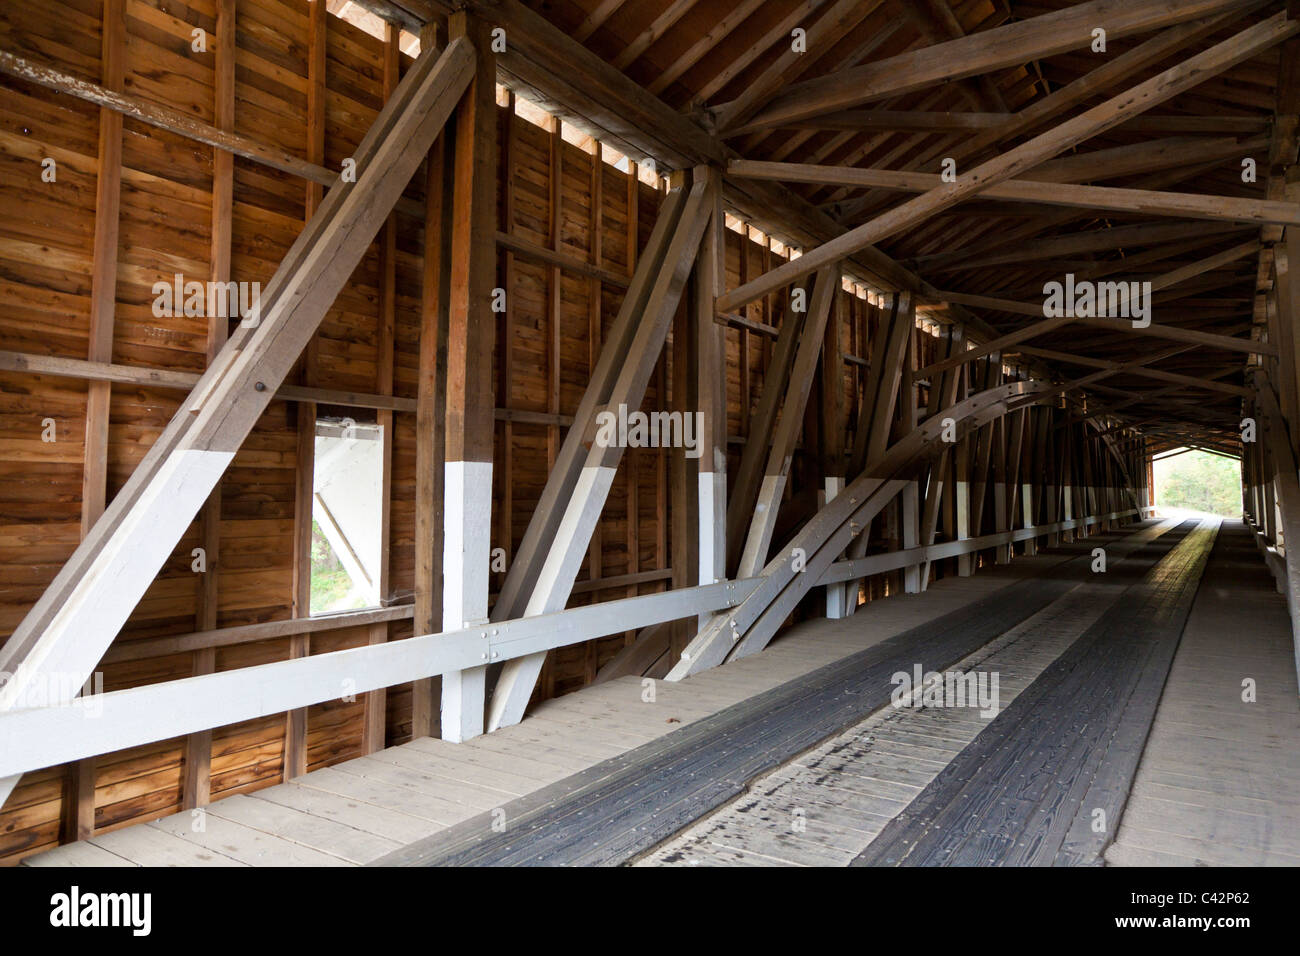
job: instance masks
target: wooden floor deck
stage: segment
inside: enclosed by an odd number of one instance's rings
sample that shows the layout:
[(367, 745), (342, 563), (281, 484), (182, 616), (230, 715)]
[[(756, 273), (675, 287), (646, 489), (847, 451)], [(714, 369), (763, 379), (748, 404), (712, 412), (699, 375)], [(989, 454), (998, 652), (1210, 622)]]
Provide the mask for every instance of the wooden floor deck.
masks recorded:
[[(464, 834), (511, 827), (529, 807), (547, 807), (552, 794), (595, 792), (585, 781), (615, 779), (608, 768), (641, 754), (673, 755), (673, 741), (689, 739), (759, 695), (798, 687), (899, 635), (934, 632), (944, 615), (976, 619), (983, 601), (1005, 588), (1061, 578), (1066, 563), (1103, 544), (1117, 573), (1078, 576), (952, 668), (999, 673), (1000, 713), (1043, 684), (1043, 679), (1121, 600), (1186, 530), (1153, 523), (1136, 533), (1096, 536), (1056, 551), (936, 584), (926, 595), (889, 598), (846, 620), (804, 622), (762, 653), (673, 684), (625, 677), (541, 704), (519, 725), (458, 745), (426, 738), (305, 775), (285, 784), (216, 802), (199, 814), (181, 813), (96, 836), (28, 859), (32, 866), (329, 865), (439, 861), (437, 846), (465, 847)], [(1300, 712), (1285, 608), (1246, 530), (1226, 524), (1202, 580), (1107, 862), (1114, 864), (1300, 864)], [(950, 769), (975, 751), (991, 720), (972, 709), (887, 707), (848, 722), (772, 771), (751, 773), (708, 816), (686, 814), (674, 837), (643, 854), (640, 865), (848, 865)], [(496, 837), (497, 858), (528, 861), (527, 825), (510, 838)], [(1241, 681), (1256, 680), (1258, 703), (1241, 702)]]
[[(1246, 529), (1237, 523), (1225, 525), (1170, 672), (1115, 843), (1107, 850), (1106, 861), (1114, 865), (1227, 865), (1231, 866), (1300, 865), (1300, 704), (1287, 608)], [(1243, 680), (1255, 682), (1256, 701), (1243, 701)]]
[(366, 864), (449, 827), (505, 807), (514, 800), (689, 725), (720, 710), (964, 606), (1041, 569), (1060, 563), (1069, 555), (1047, 553), (965, 578), (944, 579), (923, 596), (898, 596), (873, 603), (869, 611), (838, 621), (818, 621), (799, 627), (761, 653), (676, 683), (655, 681), (652, 701), (639, 678), (618, 679), (543, 703), (521, 723), (458, 745), (425, 738), (313, 772), (284, 784), (214, 802), (201, 813), (184, 812), (105, 833), (26, 859), (28, 866), (341, 866)]
[[(970, 708), (887, 708), (751, 786), (749, 794), (718, 813), (692, 827), (639, 862), (646, 865), (848, 865), (868, 849), (887, 826), (907, 810), (1010, 705), (1131, 590), (1134, 581), (1152, 567), (1178, 536), (1167, 531), (1153, 542), (1157, 527), (1118, 542), (1089, 538), (1088, 547), (1105, 542), (1112, 570), (1105, 575), (1095, 575), (957, 664), (953, 670), (999, 674), (999, 709), (987, 717)], [(997, 828), (971, 823), (975, 836)]]

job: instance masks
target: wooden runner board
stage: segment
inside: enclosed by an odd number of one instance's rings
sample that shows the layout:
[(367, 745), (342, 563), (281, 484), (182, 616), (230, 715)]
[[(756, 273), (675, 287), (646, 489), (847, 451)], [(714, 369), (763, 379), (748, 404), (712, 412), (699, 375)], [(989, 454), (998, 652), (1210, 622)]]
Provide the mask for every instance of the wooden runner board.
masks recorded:
[[(1187, 521), (1177, 531), (1186, 537), (1120, 601), (1112, 607), (966, 748), (854, 861), (852, 865), (1099, 865), (1106, 845), (1112, 840), (1169, 665), (1218, 527), (1189, 529)], [(1105, 812), (1105, 829), (1093, 833), (1094, 809)]]
[(506, 830), (495, 831), (490, 814), (483, 814), (376, 861), (376, 865), (451, 865), (608, 864), (626, 861), (733, 797), (755, 776), (782, 763), (888, 703), (893, 686), (888, 677), (919, 659), (941, 670), (1048, 605), (1078, 585), (1072, 564), (1085, 572), (1090, 555), (1056, 566), (1053, 578), (1038, 576), (1013, 583), (927, 624), (917, 627), (595, 766), (505, 806)]

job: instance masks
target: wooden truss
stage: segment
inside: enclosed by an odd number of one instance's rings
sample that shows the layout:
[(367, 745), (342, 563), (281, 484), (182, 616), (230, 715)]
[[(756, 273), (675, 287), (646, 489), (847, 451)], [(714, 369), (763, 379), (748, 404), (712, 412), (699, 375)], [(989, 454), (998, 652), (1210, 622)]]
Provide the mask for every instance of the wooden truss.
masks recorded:
[[(1223, 449), (1231, 430), (1220, 406), (1202, 415), (1187, 389), (1260, 415), (1267, 440), (1243, 452), (1246, 512), (1288, 584), (1292, 614), (1300, 634), (1300, 548), (1284, 547), (1300, 510), (1296, 471), (1300, 378), (1296, 377), (1300, 203), (1283, 175), (1262, 199), (1171, 190), (1184, 176), (1266, 143), (1278, 170), (1294, 162), (1295, 122), (1146, 112), (1284, 42), (1292, 55), (1300, 23), (1280, 11), (1213, 42), (1222, 29), (1269, 6), (1261, 0), (1099, 0), (967, 35), (948, 7), (927, 1), (932, 45), (802, 80), (813, 62), (780, 52), (746, 90), (699, 122), (656, 98), (708, 50), (694, 48), (647, 90), (622, 74), (689, 5), (676, 5), (610, 64), (580, 44), (618, 4), (602, 4), (570, 37), (516, 0), (470, 0), (447, 10), (451, 43), (424, 53), (399, 83), (356, 153), (356, 182), (212, 127), (0, 53), (0, 69), (329, 187), (268, 287), (258, 327), (237, 330), (201, 377), (149, 382), (191, 390), (179, 413), (1, 652), (0, 722), (15, 745), (0, 753), (0, 803), (27, 770), (331, 700), (345, 675), (360, 693), (415, 681), (413, 732), (460, 740), (522, 720), (549, 650), (632, 629), (653, 645), (630, 673), (664, 660), (670, 681), (763, 649), (813, 589), (825, 589), (827, 614), (853, 614), (864, 580), (896, 572), (902, 590), (924, 591), (937, 561), (969, 574), (979, 563), (1150, 512), (1144, 458), (1173, 414), (1202, 426), (1204, 446)], [(426, 341), (421, 341), (415, 637), (107, 694), (103, 722), (76, 726), (71, 708), (13, 709), (40, 673), (90, 674), (273, 396), (328, 402), (329, 393), (284, 381), (337, 294), (426, 160), (430, 232), (426, 236)], [(492, 503), (491, 296), (497, 236), (492, 211), (494, 88), (497, 74), (562, 114), (580, 113), (629, 155), (654, 158), (676, 170), (634, 274), (616, 278), (624, 297), (495, 604), (488, 608), (487, 551)], [(704, 414), (704, 456), (696, 466), (674, 465), (673, 588), (662, 593), (568, 609), (624, 449), (597, 439), (600, 414), (639, 408), (672, 329), (675, 410)], [(949, 182), (933, 172), (857, 166), (873, 146), (841, 165), (745, 159), (736, 151), (776, 130), (970, 132), (954, 153), (969, 167)], [(1045, 259), (1144, 280), (1181, 319), (1140, 329), (1110, 317), (1046, 318), (1025, 287)], [(756, 407), (744, 395), (750, 430), (728, 495), (724, 324), (755, 326), (738, 309), (812, 279), (807, 312), (784, 311)], [(1113, 39), (1162, 31), (1013, 113), (993, 72), (1086, 46), (1099, 21)], [(807, 246), (801, 256), (725, 290), (724, 206), (784, 222)], [(876, 283), (889, 302), (847, 410), (839, 387), (843, 363), (835, 298), (847, 276)], [(783, 541), (778, 529), (801, 430), (816, 419), (823, 499)], [(1181, 314), (1212, 306), (1242, 259), (1267, 257), (1255, 323), (1228, 327)], [(1001, 236), (994, 227), (949, 250), (934, 226), (970, 202), (1027, 219)], [(899, 104), (897, 96), (957, 82), (982, 108), (967, 115)], [(45, 361), (40, 371), (112, 382), (139, 378), (107, 357), (90, 362)], [(974, 291), (940, 290), (874, 246), (915, 231), (914, 264)], [(816, 35), (829, 38), (869, 17), (878, 3), (826, 2)], [(922, 366), (916, 320), (925, 306), (943, 306), (942, 357)], [(1077, 324), (1099, 333), (1103, 354), (1027, 345)], [(1177, 136), (1058, 158), (1091, 138), (1118, 128)], [(1161, 217), (1054, 236), (1040, 233), (1080, 219), (1079, 210)], [(1194, 364), (1208, 352), (1263, 364), (1243, 386)], [(416, 30), (430, 20), (397, 3), (370, 3)], [(507, 237), (504, 246), (560, 264), (564, 254)], [(498, 59), (487, 54), (490, 24), (505, 26), (510, 42)], [(0, 368), (30, 368), (34, 358), (0, 353)], [(1176, 345), (1146, 353), (1128, 343), (1160, 337)], [(383, 411), (411, 410), (381, 396), (358, 397)], [(850, 211), (867, 219), (851, 229), (826, 213)], [(772, 182), (806, 184), (821, 206)], [(446, 469), (430, 470), (434, 444), (445, 443)], [(1140, 185), (1098, 186), (1096, 180), (1139, 176)], [(1052, 373), (1058, 364), (1091, 370), (1076, 379)], [(892, 208), (879, 193), (917, 193)], [(1119, 264), (1094, 256), (1143, 249)], [(594, 260), (583, 267), (602, 282), (611, 276)], [(1207, 48), (1150, 73), (1205, 40)], [(1036, 319), (1007, 330), (1003, 315)], [(1137, 425), (1119, 413), (1143, 403)], [(847, 206), (846, 189), (872, 190)], [(442, 679), (440, 719), (432, 679)]]
[[(409, 72), (355, 153), (357, 181), (344, 183), (341, 175), (288, 253), (265, 290), (258, 325), (241, 328), (231, 337), (158, 440), (0, 653), (0, 668), (13, 676), (0, 690), (0, 709), (9, 710), (43, 674), (67, 674), (67, 686), (80, 687), (93, 670), (289, 372), (454, 109), (473, 73), (475, 49), (464, 40), (451, 43), (441, 54), (429, 50)], [(7, 796), (16, 781), (13, 777), (0, 784), (0, 797)]]

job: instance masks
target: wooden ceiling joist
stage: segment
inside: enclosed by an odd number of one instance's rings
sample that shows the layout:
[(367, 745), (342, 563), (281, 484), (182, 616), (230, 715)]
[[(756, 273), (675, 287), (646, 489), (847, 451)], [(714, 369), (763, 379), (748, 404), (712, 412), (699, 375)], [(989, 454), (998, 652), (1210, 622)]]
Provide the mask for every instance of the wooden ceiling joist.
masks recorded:
[[(1249, 394), (1249, 390), (1242, 387), (1173, 372), (1145, 367), (1132, 367), (1124, 370), (1135, 375), (1152, 379), (1185, 385), (1190, 388), (1196, 388), (1231, 395), (1244, 396)], [(1056, 350), (1043, 349), (1026, 346), (1020, 346), (1009, 351), (1032, 355), (1067, 364), (1073, 364), (1102, 369), (1120, 370), (1122, 363), (1098, 359)]]
[(1097, 25), (1105, 24), (1108, 40), (1149, 31), (1222, 12), (1254, 6), (1256, 0), (1186, 0), (1175, 5), (1161, 0), (1095, 0), (1061, 10), (804, 82), (789, 87), (747, 125), (730, 131), (732, 135), (756, 129), (776, 126), (838, 110), (848, 109), (888, 96), (1005, 68), (1070, 50), (1090, 48)]
[[(1300, 225), (1300, 203), (1150, 190), (1046, 183), (1015, 179), (982, 191), (981, 198), (1028, 203), (1237, 222), (1256, 222)], [(733, 160), (728, 165), (727, 174), (734, 177), (784, 181), (869, 187), (911, 192), (925, 192), (942, 186), (941, 175), (854, 167), (838, 167), (804, 164)]]
[(1158, 222), (1133, 224), (1066, 234), (1049, 238), (1040, 238), (1027, 248), (961, 259), (955, 255), (942, 261), (930, 261), (927, 265), (928, 272), (949, 272), (966, 271), (1001, 265), (1016, 265), (1026, 262), (1060, 259), (1064, 257), (1133, 248), (1139, 248), (1196, 237), (1223, 236), (1252, 229), (1249, 225), (1224, 226), (1203, 222)]
[(883, 0), (838, 0), (808, 28), (806, 50), (797, 50), (791, 45), (735, 100), (715, 110), (715, 126), (726, 135), (727, 131), (741, 124), (759, 110), (779, 91), (786, 88), (796, 79), (815, 64), (820, 53), (829, 49), (842, 36), (880, 5)]
[[(917, 375), (930, 375), (1056, 330), (1073, 322), (1128, 330), (1135, 333), (1169, 338), (1182, 334), (1182, 340), (1191, 344), (1210, 345), (1242, 351), (1256, 351), (1268, 347), (1259, 342), (1153, 324), (1143, 327), (1116, 318), (1056, 316), (1047, 318), (1003, 336), (975, 349), (931, 365), (919, 371)], [(1252, 255), (1259, 249), (1259, 240), (1251, 240), (1226, 251), (1176, 269), (1150, 281), (1151, 292), (1173, 287), (1220, 265)], [(948, 293), (949, 299), (964, 300), (964, 304), (993, 308), (1034, 316), (1043, 316), (1043, 306), (984, 297)]]
[(1074, 145), (1118, 124), (1123, 119), (1166, 101), (1213, 76), (1300, 32), (1300, 25), (1280, 13), (1168, 69), (1158, 75), (958, 177), (955, 182), (919, 195), (877, 218), (724, 295), (717, 301), (720, 310), (729, 311), (892, 235), (991, 186), (1010, 179)]

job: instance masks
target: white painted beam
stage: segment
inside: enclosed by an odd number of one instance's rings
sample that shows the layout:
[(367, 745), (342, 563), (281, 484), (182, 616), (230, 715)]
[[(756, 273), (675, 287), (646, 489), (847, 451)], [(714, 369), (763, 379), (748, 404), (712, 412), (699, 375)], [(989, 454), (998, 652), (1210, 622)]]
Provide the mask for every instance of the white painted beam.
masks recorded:
[[(685, 286), (713, 208), (711, 183), (703, 176), (693, 186), (628, 351), (628, 362), (620, 369), (606, 405), (612, 410), (638, 409)], [(566, 604), (624, 451), (618, 443), (604, 444), (594, 441), (553, 536), (523, 614), (528, 617), (557, 611)], [(493, 692), (488, 718), (488, 730), (520, 722), (544, 662), (544, 653), (513, 660), (504, 667)]]

